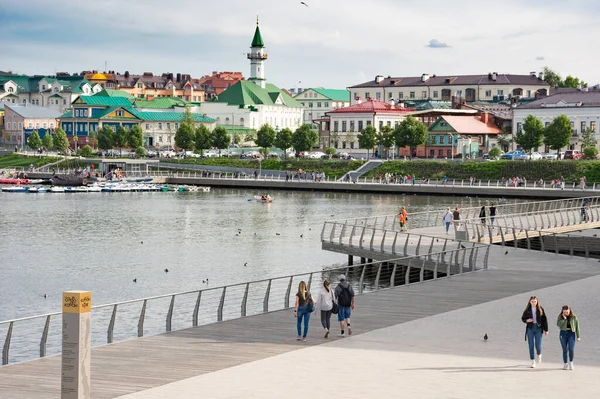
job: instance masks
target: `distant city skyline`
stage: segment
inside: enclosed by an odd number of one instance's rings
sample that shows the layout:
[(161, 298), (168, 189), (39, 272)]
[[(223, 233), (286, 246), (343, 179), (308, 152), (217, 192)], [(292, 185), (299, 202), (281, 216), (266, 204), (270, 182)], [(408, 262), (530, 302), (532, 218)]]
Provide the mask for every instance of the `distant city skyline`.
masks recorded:
[(319, 87), (344, 88), (373, 79), (376, 75), (419, 76), (423, 73), (442, 75), (499, 73), (526, 74), (548, 66), (564, 76), (571, 74), (593, 85), (600, 81), (596, 66), (600, 56), (590, 45), (600, 40), (600, 30), (593, 29), (600, 13), (600, 3), (589, 0), (578, 0), (566, 3), (555, 0), (509, 0), (499, 3), (458, 0), (451, 3), (444, 0), (431, 0), (425, 7), (421, 3), (392, 0), (306, 0), (306, 6), (295, 0), (232, 0), (226, 3), (171, 0), (168, 8), (159, 0), (106, 0), (75, 2), (64, 0), (9, 0), (0, 4), (0, 70), (29, 74), (49, 74), (87, 70), (110, 70), (134, 73), (185, 73), (198, 77), (216, 71), (239, 71), (249, 77), (249, 63), (245, 56), (249, 50), (257, 14), (269, 58), (265, 64), (266, 80), (282, 88)]

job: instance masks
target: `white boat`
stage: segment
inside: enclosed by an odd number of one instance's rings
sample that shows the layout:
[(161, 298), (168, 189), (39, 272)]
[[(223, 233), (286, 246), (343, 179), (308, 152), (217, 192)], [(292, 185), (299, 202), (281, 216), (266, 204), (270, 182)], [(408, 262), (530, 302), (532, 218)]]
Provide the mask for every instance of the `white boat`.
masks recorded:
[(48, 191), (52, 193), (65, 193), (65, 187), (57, 186), (52, 186)]
[(210, 191), (210, 187), (206, 186), (184, 186), (184, 190), (186, 191), (193, 192), (208, 192)]
[(3, 187), (2, 190), (3, 192), (22, 193), (27, 192), (28, 190), (28, 188), (21, 186), (13, 186), (11, 187)]
[(87, 192), (100, 192), (102, 191), (102, 187), (100, 186), (88, 186), (87, 188)]

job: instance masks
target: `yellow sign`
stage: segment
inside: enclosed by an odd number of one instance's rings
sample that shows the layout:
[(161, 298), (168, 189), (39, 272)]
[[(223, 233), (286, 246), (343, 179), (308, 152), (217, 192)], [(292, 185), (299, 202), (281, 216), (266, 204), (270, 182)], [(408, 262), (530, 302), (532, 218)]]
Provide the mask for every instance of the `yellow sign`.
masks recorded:
[(84, 313), (91, 312), (91, 292), (85, 291), (69, 291), (67, 292), (63, 292), (63, 298), (62, 307), (63, 313)]

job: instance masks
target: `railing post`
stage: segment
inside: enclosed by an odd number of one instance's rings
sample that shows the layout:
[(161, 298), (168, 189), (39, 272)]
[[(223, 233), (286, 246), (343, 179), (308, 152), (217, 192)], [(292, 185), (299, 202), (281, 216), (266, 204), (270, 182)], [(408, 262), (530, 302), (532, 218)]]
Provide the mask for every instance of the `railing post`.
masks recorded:
[(552, 233), (554, 238), (555, 248), (555, 254), (559, 254), (559, 249), (558, 244), (557, 237), (555, 233)]
[(263, 311), (264, 313), (268, 312), (268, 306), (270, 294), (271, 284), (272, 284), (272, 280), (270, 279), (268, 283), (263, 302)]
[(293, 276), (291, 276), (289, 280), (288, 286), (286, 292), (286, 296), (284, 300), (284, 308), (286, 308), (286, 309), (290, 307), (290, 297), (292, 284), (293, 280)]
[(224, 304), (226, 293), (226, 288), (228, 287), (223, 287), (222, 294), (220, 300), (219, 306), (218, 308), (217, 319), (219, 322), (223, 321), (223, 312)]
[(410, 234), (409, 232), (406, 236), (406, 239), (405, 244), (403, 250), (404, 257), (405, 256), (407, 256), (407, 249), (409, 241)]
[(342, 241), (347, 225), (345, 222), (342, 227), (341, 232), (339, 238), (338, 244), (341, 245), (342, 245)]
[(365, 272), (368, 264), (364, 264), (362, 269), (361, 276), (359, 282), (359, 293), (362, 294), (363, 292), (363, 284)]
[(49, 314), (46, 318), (46, 319), (42, 335), (40, 342), (40, 357), (45, 357), (46, 355), (46, 348), (48, 333), (49, 332), (50, 320), (51, 316)]
[(569, 243), (570, 252), (570, 256), (573, 257), (574, 255), (574, 250), (572, 241), (571, 236), (572, 235), (567, 235)]
[(241, 305), (241, 316), (244, 317), (246, 316), (247, 310), (247, 301), (249, 290), (249, 284), (251, 283), (247, 283), (246, 285), (244, 294)]
[(169, 332), (172, 330), (172, 318), (174, 307), (175, 296), (174, 294), (171, 298), (166, 320), (166, 331)]
[(433, 278), (436, 279), (438, 278), (438, 269), (440, 262), (441, 255), (442, 254), (438, 253), (436, 258), (436, 262), (434, 268), (434, 273)]
[(426, 257), (423, 257), (421, 264), (421, 266), (419, 276), (419, 281), (422, 282), (424, 281), (424, 274), (426, 259)]
[(147, 300), (144, 300), (143, 303), (138, 322), (138, 332), (137, 336), (139, 337), (143, 337), (144, 331), (145, 311), (146, 313)]
[(194, 310), (193, 315), (193, 324), (192, 322), (193, 327), (197, 327), (198, 325), (198, 317), (201, 300), (202, 295), (202, 291), (199, 291)]
[(384, 252), (384, 246), (387, 230), (384, 230), (384, 231), (380, 247), (380, 251), (383, 252)]
[(392, 289), (395, 285), (395, 278), (397, 267), (397, 263), (394, 263), (393, 269), (391, 275), (390, 282), (390, 286)]
[(585, 236), (583, 236), (584, 249), (585, 253), (585, 258), (588, 259), (589, 257), (589, 249), (587, 244), (587, 240)]
[(416, 249), (415, 254), (418, 255), (419, 255), (419, 251), (422, 238), (422, 236), (419, 236), (419, 238)]
[(367, 226), (363, 226), (362, 229), (362, 231), (360, 237), (359, 248), (363, 249), (363, 238), (365, 233), (366, 227)]
[(110, 344), (113, 342), (113, 337), (114, 327), (116, 319), (117, 308), (117, 304), (113, 305), (113, 309), (110, 320), (107, 333), (107, 343)]
[(488, 264), (489, 256), (491, 245), (486, 247), (486, 253), (484, 257), (484, 270), (487, 270), (488, 268)]
[(310, 293), (311, 285), (312, 285), (313, 273), (310, 273), (308, 282), (307, 284), (307, 288)]
[(408, 263), (405, 275), (405, 285), (409, 285), (410, 283), (410, 273), (411, 265), (413, 258), (410, 258)]
[(373, 228), (373, 232), (371, 236), (370, 245), (370, 249), (371, 251), (374, 250), (374, 246), (373, 248), (375, 233), (376, 232), (375, 228)]
[(539, 234), (540, 244), (540, 248), (541, 252), (545, 252), (544, 239), (541, 231), (539, 231), (538, 234)]
[(378, 268), (375, 281), (375, 290), (377, 291), (379, 288), (379, 284), (381, 271), (383, 263), (381, 261), (378, 266)]
[(527, 250), (531, 250), (531, 245), (530, 240), (528, 234), (528, 230), (525, 230), (526, 239), (527, 245)]
[(353, 243), (352, 243), (356, 228), (356, 225), (353, 225), (350, 235), (349, 240), (349, 246), (352, 247), (353, 245)]
[(12, 336), (13, 326), (13, 322), (10, 322), (5, 340), (4, 347), (3, 345), (2, 361), (2, 365), (7, 365), (9, 361), (9, 356), (10, 344)]
[(396, 254), (396, 245), (397, 239), (399, 232), (397, 232), (396, 230), (395, 235), (392, 246), (392, 254)]

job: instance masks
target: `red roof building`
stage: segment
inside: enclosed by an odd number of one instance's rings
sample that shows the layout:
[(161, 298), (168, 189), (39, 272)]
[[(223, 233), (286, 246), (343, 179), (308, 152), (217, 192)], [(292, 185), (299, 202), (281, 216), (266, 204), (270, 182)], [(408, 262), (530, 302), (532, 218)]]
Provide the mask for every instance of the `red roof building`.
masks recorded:
[(205, 90), (205, 98), (207, 102), (224, 91), (228, 88), (232, 86), (239, 81), (244, 80), (244, 78), (241, 72), (232, 72), (228, 71), (220, 72), (213, 71), (211, 75), (206, 75), (199, 79), (200, 86)]

